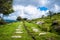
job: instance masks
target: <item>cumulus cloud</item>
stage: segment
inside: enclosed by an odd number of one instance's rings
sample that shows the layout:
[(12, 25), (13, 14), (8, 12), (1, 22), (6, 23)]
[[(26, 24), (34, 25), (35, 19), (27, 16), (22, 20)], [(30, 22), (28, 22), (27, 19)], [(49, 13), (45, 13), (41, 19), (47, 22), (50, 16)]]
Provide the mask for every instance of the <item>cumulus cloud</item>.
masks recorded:
[(7, 20), (16, 20), (17, 17), (15, 16), (5, 16), (4, 19)]
[(27, 13), (25, 14), (29, 14), (31, 18), (38, 18), (42, 16), (42, 15), (46, 15), (46, 12), (49, 10), (45, 11), (41, 11), (38, 9), (37, 8), (37, 7), (30, 5), (24, 8), (26, 9), (24, 11)]
[(13, 7), (14, 11), (19, 11), (24, 9), (24, 6), (20, 5), (14, 5)]
[(55, 13), (60, 12), (60, 5), (54, 4), (54, 6), (49, 10)]
[(49, 4), (51, 2), (48, 0), (38, 0), (39, 5), (41, 6), (45, 6)]
[[(55, 11), (51, 9), (55, 9), (54, 5), (55, 7), (55, 4), (59, 6), (60, 8), (60, 0), (14, 0), (13, 5), (21, 5), (25, 6), (32, 5), (37, 7), (41, 6), (45, 6), (46, 7), (50, 10), (54, 11), (55, 13)], [(56, 12), (58, 12), (57, 10)], [(58, 8), (58, 10), (59, 10), (59, 9)]]
[[(13, 8), (15, 11), (17, 16), (21, 16), (23, 19), (25, 17), (29, 19), (38, 18), (42, 16), (42, 15), (46, 15), (45, 12), (46, 14), (48, 10), (46, 11), (41, 11), (38, 9), (36, 9), (38, 8), (32, 5), (25, 6), (19, 5), (15, 5), (17, 6), (13, 6)], [(15, 14), (15, 13), (14, 12), (14, 14)], [(11, 15), (12, 15), (12, 14), (11, 13)]]
[(12, 0), (14, 1), (13, 4), (14, 5), (25, 5), (23, 6), (31, 5), (38, 6), (38, 4), (39, 4), (37, 0)]
[(14, 5), (24, 5), (22, 6), (32, 5), (37, 7), (40, 6), (45, 6), (49, 8), (49, 9), (53, 8), (53, 7), (55, 4), (60, 5), (60, 0), (12, 0), (14, 1), (13, 4)]
[[(21, 16), (22, 18), (26, 17), (25, 18), (33, 19), (34, 18), (38, 18), (42, 16), (42, 15), (46, 15), (44, 16), (48, 15), (46, 14), (49, 10), (55, 12), (60, 12), (60, 0), (13, 0), (13, 8), (15, 12), (9, 15), (10, 16), (16, 16), (16, 17)], [(38, 10), (40, 9), (36, 9), (39, 7), (45, 7), (49, 9), (45, 11)], [(15, 17), (12, 17), (13, 18)], [(11, 18), (11, 17), (10, 17), (10, 18)]]

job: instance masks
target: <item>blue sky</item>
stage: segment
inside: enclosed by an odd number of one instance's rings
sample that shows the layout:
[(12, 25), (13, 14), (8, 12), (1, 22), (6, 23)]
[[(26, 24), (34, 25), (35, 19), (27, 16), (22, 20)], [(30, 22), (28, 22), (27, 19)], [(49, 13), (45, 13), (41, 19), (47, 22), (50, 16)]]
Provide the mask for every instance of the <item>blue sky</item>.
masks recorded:
[(60, 12), (60, 0), (13, 0), (13, 5), (12, 3), (13, 7), (13, 8), (15, 12), (11, 13), (8, 17), (4, 17), (4, 19), (7, 19), (16, 20), (17, 17), (20, 16), (23, 18), (33, 19), (41, 17), (43, 15), (47, 16), (47, 14), (46, 14), (49, 10), (55, 12)]
[(38, 7), (38, 9), (40, 9), (42, 11), (47, 11), (48, 9), (49, 8), (42, 6), (44, 7)]

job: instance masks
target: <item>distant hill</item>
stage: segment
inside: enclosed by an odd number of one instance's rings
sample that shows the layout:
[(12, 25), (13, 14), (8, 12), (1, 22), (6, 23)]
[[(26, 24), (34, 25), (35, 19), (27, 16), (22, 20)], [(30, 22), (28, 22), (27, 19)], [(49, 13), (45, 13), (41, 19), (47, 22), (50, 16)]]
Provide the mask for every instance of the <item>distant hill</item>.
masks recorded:
[(15, 22), (16, 22), (16, 20), (3, 20), (6, 22), (10, 22), (8, 23)]

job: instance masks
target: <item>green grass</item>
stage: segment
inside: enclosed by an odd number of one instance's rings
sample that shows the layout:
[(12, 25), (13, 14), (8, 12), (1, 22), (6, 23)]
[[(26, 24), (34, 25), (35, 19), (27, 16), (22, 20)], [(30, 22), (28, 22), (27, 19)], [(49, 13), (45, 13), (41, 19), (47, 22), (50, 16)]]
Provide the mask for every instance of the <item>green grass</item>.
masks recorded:
[(28, 34), (24, 27), (23, 28), (23, 23), (20, 22), (19, 25), (21, 25), (20, 29), (23, 33), (21, 34), (17, 34), (13, 33), (13, 35), (19, 35), (23, 37), (21, 38), (15, 39), (15, 38), (11, 40), (32, 40), (32, 39)]
[[(60, 36), (59, 36), (56, 34), (44, 31), (42, 31), (42, 29), (38, 27), (38, 25), (37, 24), (25, 22), (25, 24), (30, 32), (32, 33), (36, 40), (49, 40), (47, 39), (52, 38), (56, 40), (60, 40)], [(32, 28), (33, 27), (39, 30), (39, 32), (34, 32)], [(48, 34), (42, 35), (40, 37), (39, 33), (43, 33), (41, 32), (46, 32)]]
[(13, 23), (1, 26), (0, 29), (0, 40), (10, 40), (11, 38), (11, 36), (14, 31), (19, 24), (18, 21), (17, 23)]
[[(0, 29), (0, 40), (31, 40), (33, 39), (29, 36), (28, 35), (28, 34), (21, 23), (19, 22), (15, 22), (17, 23), (13, 23), (1, 26)], [(22, 25), (21, 28), (23, 32), (23, 34), (17, 34), (13, 33), (15, 32), (15, 29), (20, 25)], [(15, 35), (19, 35), (23, 37), (19, 39), (20, 38), (15, 39), (17, 38), (12, 38), (10, 37)]]
[[(31, 38), (31, 34), (30, 36), (27, 31), (24, 27), (22, 22), (15, 22), (13, 23), (12, 23), (0, 26), (0, 40), (34, 40)], [(46, 40), (50, 38), (54, 38), (56, 40), (60, 40), (60, 36), (56, 34), (48, 32), (46, 33), (48, 34), (43, 35), (39, 35), (39, 33), (44, 32), (46, 31), (41, 31), (41, 28), (37, 27), (39, 26), (33, 23), (29, 23), (25, 21), (25, 24), (30, 33), (33, 35), (36, 40)], [(20, 34), (15, 34), (15, 32), (16, 30), (14, 29), (18, 28), (19, 25), (21, 25), (20, 30), (24, 33)], [(12, 38), (10, 37), (15, 35), (23, 36), (21, 37), (23, 38)], [(38, 32), (33, 31), (33, 28), (35, 28), (39, 30)]]
[[(59, 25), (60, 23), (60, 13), (58, 14), (56, 14), (51, 17), (51, 18), (50, 20), (49, 16), (42, 18), (35, 19), (30, 22), (36, 24), (36, 22), (43, 21), (45, 23), (42, 25), (38, 24), (43, 31), (49, 31), (53, 21), (55, 20), (58, 21)], [(48, 30), (43, 30), (46, 29)]]
[[(25, 20), (25, 25), (27, 29), (27, 30), (25, 28), (22, 22), (21, 21), (19, 22), (14, 22), (9, 24), (3, 25), (0, 26), (0, 40), (33, 40), (32, 36), (37, 40), (60, 40), (60, 35), (57, 34), (53, 32), (52, 33), (50, 32), (49, 31), (53, 20), (56, 18), (56, 19), (60, 24), (60, 18), (59, 20), (60, 16), (60, 15), (58, 16), (59, 15), (55, 15), (51, 18), (53, 19), (46, 19), (50, 17), (47, 17), (43, 19), (44, 18), (37, 19), (33, 21), (30, 23), (26, 21)], [(15, 32), (19, 25), (22, 25), (20, 27), (20, 31), (24, 32), (21, 34), (16, 34)], [(37, 22), (38, 21), (43, 21), (46, 22), (42, 25), (39, 25), (33, 22)], [(15, 35), (23, 36), (21, 37), (23, 38), (12, 38), (10, 37)], [(42, 32), (46, 32), (47, 33), (43, 35), (39, 35), (40, 33), (44, 33)], [(39, 32), (37, 32), (33, 30), (34, 28), (39, 30), (37, 31)], [(26, 31), (28, 30), (29, 30), (30, 34)], [(30, 35), (31, 33), (32, 35), (33, 36)]]

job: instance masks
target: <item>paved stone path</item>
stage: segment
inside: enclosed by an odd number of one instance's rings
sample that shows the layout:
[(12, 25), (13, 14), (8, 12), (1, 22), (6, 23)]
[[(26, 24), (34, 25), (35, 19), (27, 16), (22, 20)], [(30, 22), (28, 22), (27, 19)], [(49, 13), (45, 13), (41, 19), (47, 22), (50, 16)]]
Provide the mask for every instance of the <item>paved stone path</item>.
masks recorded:
[(41, 36), (39, 35), (44, 35), (48, 33), (46, 32), (39, 32), (39, 29), (38, 29), (34, 27), (32, 27), (32, 28), (34, 32), (38, 32), (40, 33), (37, 35)]
[(47, 32), (42, 32), (38, 34), (40, 35), (38, 36), (43, 35), (47, 34)]
[[(18, 34), (22, 34), (23, 33), (21, 29), (21, 25), (19, 25), (15, 30), (14, 34), (15, 32), (15, 34), (10, 37), (15, 38), (22, 38), (22, 36)], [(41, 32), (40, 34), (39, 29), (38, 28), (32, 27), (32, 30), (35, 32), (39, 32), (38, 36), (39, 35), (40, 37), (40, 35), (44, 35), (48, 33), (44, 32)], [(15, 35), (16, 34), (18, 35)]]
[(33, 27), (32, 28), (34, 32), (39, 32), (39, 30), (37, 28)]
[[(15, 30), (17, 31), (13, 32), (17, 34), (22, 34), (23, 33), (20, 29), (21, 25), (19, 25)], [(12, 35), (14, 36), (10, 36), (13, 38), (22, 38), (22, 36)]]
[(21, 38), (23, 36), (12, 36), (12, 38)]

